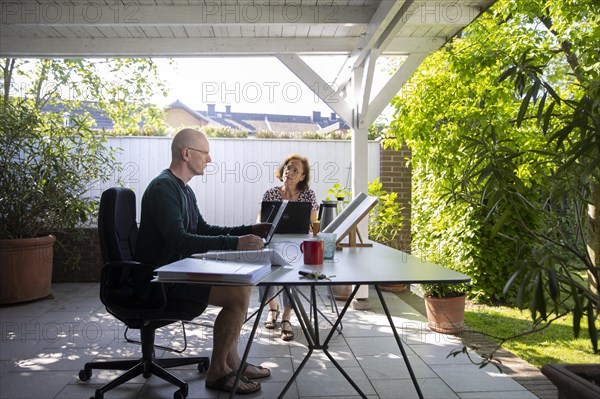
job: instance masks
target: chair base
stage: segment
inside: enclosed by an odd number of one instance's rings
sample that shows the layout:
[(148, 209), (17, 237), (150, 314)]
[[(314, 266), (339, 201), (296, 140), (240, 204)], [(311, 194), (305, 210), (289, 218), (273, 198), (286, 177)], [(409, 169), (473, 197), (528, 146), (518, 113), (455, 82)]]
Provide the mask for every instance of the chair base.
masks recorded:
[(86, 363), (83, 369), (79, 373), (79, 377), (81, 381), (86, 381), (90, 379), (92, 375), (92, 370), (96, 369), (103, 370), (128, 370), (112, 381), (97, 389), (94, 396), (89, 399), (103, 399), (105, 393), (122, 384), (140, 375), (149, 378), (154, 375), (176, 386), (180, 389), (174, 393), (174, 398), (179, 399), (185, 399), (188, 394), (188, 384), (167, 371), (166, 368), (176, 367), (193, 364), (198, 364), (198, 371), (203, 372), (207, 370), (210, 363), (209, 357), (192, 357), (188, 358), (172, 358), (143, 360), (145, 359), (133, 360), (106, 361)]

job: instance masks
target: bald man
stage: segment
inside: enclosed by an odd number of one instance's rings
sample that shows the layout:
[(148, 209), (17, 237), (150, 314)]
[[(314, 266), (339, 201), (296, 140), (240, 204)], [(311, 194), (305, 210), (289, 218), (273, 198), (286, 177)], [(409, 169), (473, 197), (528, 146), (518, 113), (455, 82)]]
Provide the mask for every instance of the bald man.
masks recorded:
[[(264, 246), (262, 238), (266, 234), (271, 224), (263, 223), (230, 227), (208, 225), (200, 213), (195, 195), (188, 183), (194, 176), (203, 175), (207, 164), (211, 162), (209, 142), (206, 136), (199, 131), (187, 128), (178, 132), (171, 143), (171, 165), (150, 182), (142, 198), (140, 227), (135, 252), (136, 260), (160, 266), (194, 254), (213, 250), (258, 249)], [(241, 362), (237, 349), (238, 340), (248, 307), (251, 287), (243, 286), (208, 286), (188, 284), (174, 284), (167, 292), (169, 300), (190, 302), (198, 316), (210, 304), (222, 308), (215, 320), (213, 350), (205, 384), (209, 388), (225, 391), (231, 391), (235, 378), (235, 373)], [(251, 379), (269, 377), (271, 371), (260, 366), (248, 365), (236, 393), (250, 393), (260, 390), (260, 383)]]

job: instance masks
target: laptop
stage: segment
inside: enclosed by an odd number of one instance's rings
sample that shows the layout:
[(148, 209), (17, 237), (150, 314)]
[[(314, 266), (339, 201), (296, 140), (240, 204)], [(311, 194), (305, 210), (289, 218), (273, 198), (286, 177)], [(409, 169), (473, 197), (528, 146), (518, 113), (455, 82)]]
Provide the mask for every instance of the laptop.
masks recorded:
[[(271, 227), (267, 235), (263, 240), (265, 246), (270, 243), (276, 231), (278, 226), (282, 220), (283, 214), (288, 204), (288, 199), (280, 202), (279, 208), (276, 212), (274, 217), (270, 223), (272, 223)], [(274, 207), (269, 214), (269, 218), (275, 211)], [(262, 215), (260, 220), (264, 220), (262, 217)]]
[[(310, 222), (311, 206), (311, 202), (302, 202), (294, 201), (292, 202), (288, 202), (279, 224), (275, 232), (281, 234), (305, 234), (309, 232)], [(271, 215), (279, 209), (281, 201), (263, 201), (261, 204), (261, 220), (265, 221), (269, 221)]]

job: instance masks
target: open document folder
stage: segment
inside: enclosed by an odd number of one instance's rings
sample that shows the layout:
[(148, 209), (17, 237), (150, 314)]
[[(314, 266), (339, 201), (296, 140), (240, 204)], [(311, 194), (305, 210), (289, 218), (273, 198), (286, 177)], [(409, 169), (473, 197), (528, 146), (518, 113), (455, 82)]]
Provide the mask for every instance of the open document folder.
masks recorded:
[(161, 267), (155, 270), (158, 281), (167, 282), (204, 282), (254, 285), (270, 273), (272, 266), (282, 266), (288, 264), (282, 256), (272, 249), (266, 248), (259, 250), (227, 251), (217, 251), (193, 255), (192, 257), (183, 259)]

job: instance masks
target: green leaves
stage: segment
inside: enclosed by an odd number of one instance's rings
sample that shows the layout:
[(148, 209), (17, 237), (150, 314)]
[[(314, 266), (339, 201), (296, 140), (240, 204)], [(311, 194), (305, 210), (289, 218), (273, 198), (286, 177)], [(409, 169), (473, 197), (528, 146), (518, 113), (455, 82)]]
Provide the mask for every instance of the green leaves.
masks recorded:
[[(61, 104), (61, 111), (69, 111), (74, 115), (83, 108), (94, 108), (107, 114), (114, 124), (112, 134), (131, 135), (166, 135), (167, 127), (163, 112), (148, 101), (157, 91), (165, 91), (164, 82), (159, 79), (156, 65), (149, 59), (109, 59), (103, 60), (78, 58), (80, 59), (51, 59), (17, 60), (11, 67), (23, 78), (15, 83), (13, 73), (5, 74), (3, 83), (12, 87), (12, 92), (18, 91), (18, 95), (29, 100), (31, 107), (41, 110), (50, 105)], [(12, 61), (7, 58), (2, 70), (9, 72)], [(9, 99), (5, 89), (5, 103)], [(19, 87), (11, 86), (19, 83)]]
[(96, 209), (95, 199), (89, 191), (95, 182), (106, 180), (116, 169), (115, 163), (103, 137), (97, 135), (82, 124), (65, 128), (53, 114), (41, 114), (26, 101), (0, 102), (3, 111), (0, 115), (0, 192), (0, 238), (27, 238), (45, 234), (54, 233), (85, 224)]
[[(528, 309), (533, 320), (544, 320), (551, 314), (574, 313), (574, 332), (578, 333), (581, 318), (598, 321), (598, 269), (587, 254), (587, 245), (595, 246), (595, 252), (600, 253), (600, 228), (591, 229), (586, 212), (589, 203), (600, 208), (600, 177), (600, 58), (597, 50), (600, 44), (600, 5), (586, 0), (576, 3), (501, 0), (444, 50), (431, 54), (408, 82), (402, 96), (395, 99), (396, 114), (387, 135), (397, 148), (405, 140), (413, 152), (412, 253), (467, 274), (474, 280), (471, 294), (482, 300), (515, 301), (520, 308)], [(589, 330), (593, 347), (597, 348), (597, 331)]]
[(327, 193), (333, 196), (333, 198), (337, 199), (338, 200), (343, 200), (347, 197), (351, 195), (351, 193), (347, 188), (343, 187), (337, 182), (336, 182), (331, 189), (328, 189)]
[(379, 197), (379, 201), (370, 213), (369, 224), (369, 238), (373, 240), (395, 248), (399, 248), (398, 236), (403, 226), (404, 217), (402, 213), (403, 208), (401, 204), (397, 199), (397, 193), (390, 193), (382, 188), (382, 184), (378, 178), (369, 184), (368, 195)]

